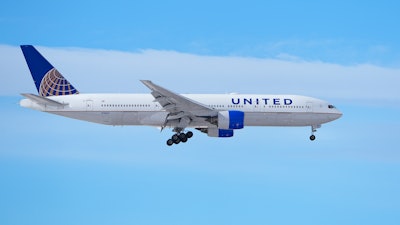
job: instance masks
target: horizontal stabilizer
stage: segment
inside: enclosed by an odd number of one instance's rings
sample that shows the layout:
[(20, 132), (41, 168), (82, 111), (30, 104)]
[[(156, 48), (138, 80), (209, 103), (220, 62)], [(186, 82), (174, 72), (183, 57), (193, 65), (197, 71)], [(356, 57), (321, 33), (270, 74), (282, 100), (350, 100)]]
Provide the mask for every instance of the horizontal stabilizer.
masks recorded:
[(65, 106), (69, 104), (62, 103), (49, 99), (45, 97), (40, 96), (33, 94), (22, 93), (21, 95), (29, 99), (38, 104), (48, 106), (60, 107), (64, 107)]

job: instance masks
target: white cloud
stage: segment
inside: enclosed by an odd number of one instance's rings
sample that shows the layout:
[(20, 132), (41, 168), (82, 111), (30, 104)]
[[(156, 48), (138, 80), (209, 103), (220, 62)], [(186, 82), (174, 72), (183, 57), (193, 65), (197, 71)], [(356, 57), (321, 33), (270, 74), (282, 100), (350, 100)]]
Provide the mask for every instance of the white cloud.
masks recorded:
[[(221, 56), (203, 56), (172, 51), (150, 50), (144, 50), (137, 52), (127, 52), (72, 48), (57, 48), (37, 47), (40, 52), (68, 79), (82, 92), (149, 92), (138, 80), (142, 79), (149, 79), (176, 92), (187, 93), (229, 93), (227, 92), (278, 94), (298, 94), (338, 100), (355, 101), (369, 101), (373, 102), (384, 101), (400, 101), (400, 95), (397, 87), (400, 82), (400, 69), (364, 64), (350, 66), (314, 61), (306, 61), (283, 54), (280, 59), (269, 59), (245, 57)], [(0, 54), (2, 59), (0, 63), (0, 81), (2, 85), (0, 95), (14, 95), (25, 92), (36, 92), (21, 52), (19, 47), (0, 45)]]

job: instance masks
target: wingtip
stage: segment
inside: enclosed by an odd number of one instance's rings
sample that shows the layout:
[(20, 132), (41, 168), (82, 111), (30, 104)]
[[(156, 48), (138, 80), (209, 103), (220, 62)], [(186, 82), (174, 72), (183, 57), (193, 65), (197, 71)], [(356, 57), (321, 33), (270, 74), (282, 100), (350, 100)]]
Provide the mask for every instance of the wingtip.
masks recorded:
[(149, 87), (154, 84), (149, 80), (140, 80), (145, 86)]

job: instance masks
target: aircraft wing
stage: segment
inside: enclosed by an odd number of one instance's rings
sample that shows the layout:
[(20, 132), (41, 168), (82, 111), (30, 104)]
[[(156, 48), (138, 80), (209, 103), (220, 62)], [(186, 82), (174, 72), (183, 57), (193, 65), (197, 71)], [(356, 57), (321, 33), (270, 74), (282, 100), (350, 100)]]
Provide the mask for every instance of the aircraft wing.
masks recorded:
[[(211, 108), (203, 104), (181, 95), (173, 92), (153, 83), (148, 80), (140, 80), (145, 85), (152, 91), (151, 93), (154, 97), (157, 102), (163, 107), (163, 109), (170, 113), (166, 119), (167, 121), (172, 120), (187, 118), (190, 120), (194, 120), (198, 117), (206, 118), (216, 116), (218, 112)], [(182, 124), (182, 128), (186, 127), (190, 121), (185, 120), (187, 124)]]

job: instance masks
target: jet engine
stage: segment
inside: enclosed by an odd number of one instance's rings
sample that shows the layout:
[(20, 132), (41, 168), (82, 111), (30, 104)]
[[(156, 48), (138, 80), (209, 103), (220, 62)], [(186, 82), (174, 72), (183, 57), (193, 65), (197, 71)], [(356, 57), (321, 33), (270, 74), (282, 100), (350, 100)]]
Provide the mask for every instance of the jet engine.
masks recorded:
[(240, 111), (221, 111), (219, 112), (218, 113), (218, 125), (217, 125), (219, 129), (227, 130), (238, 129), (242, 129), (244, 126), (244, 112)]

